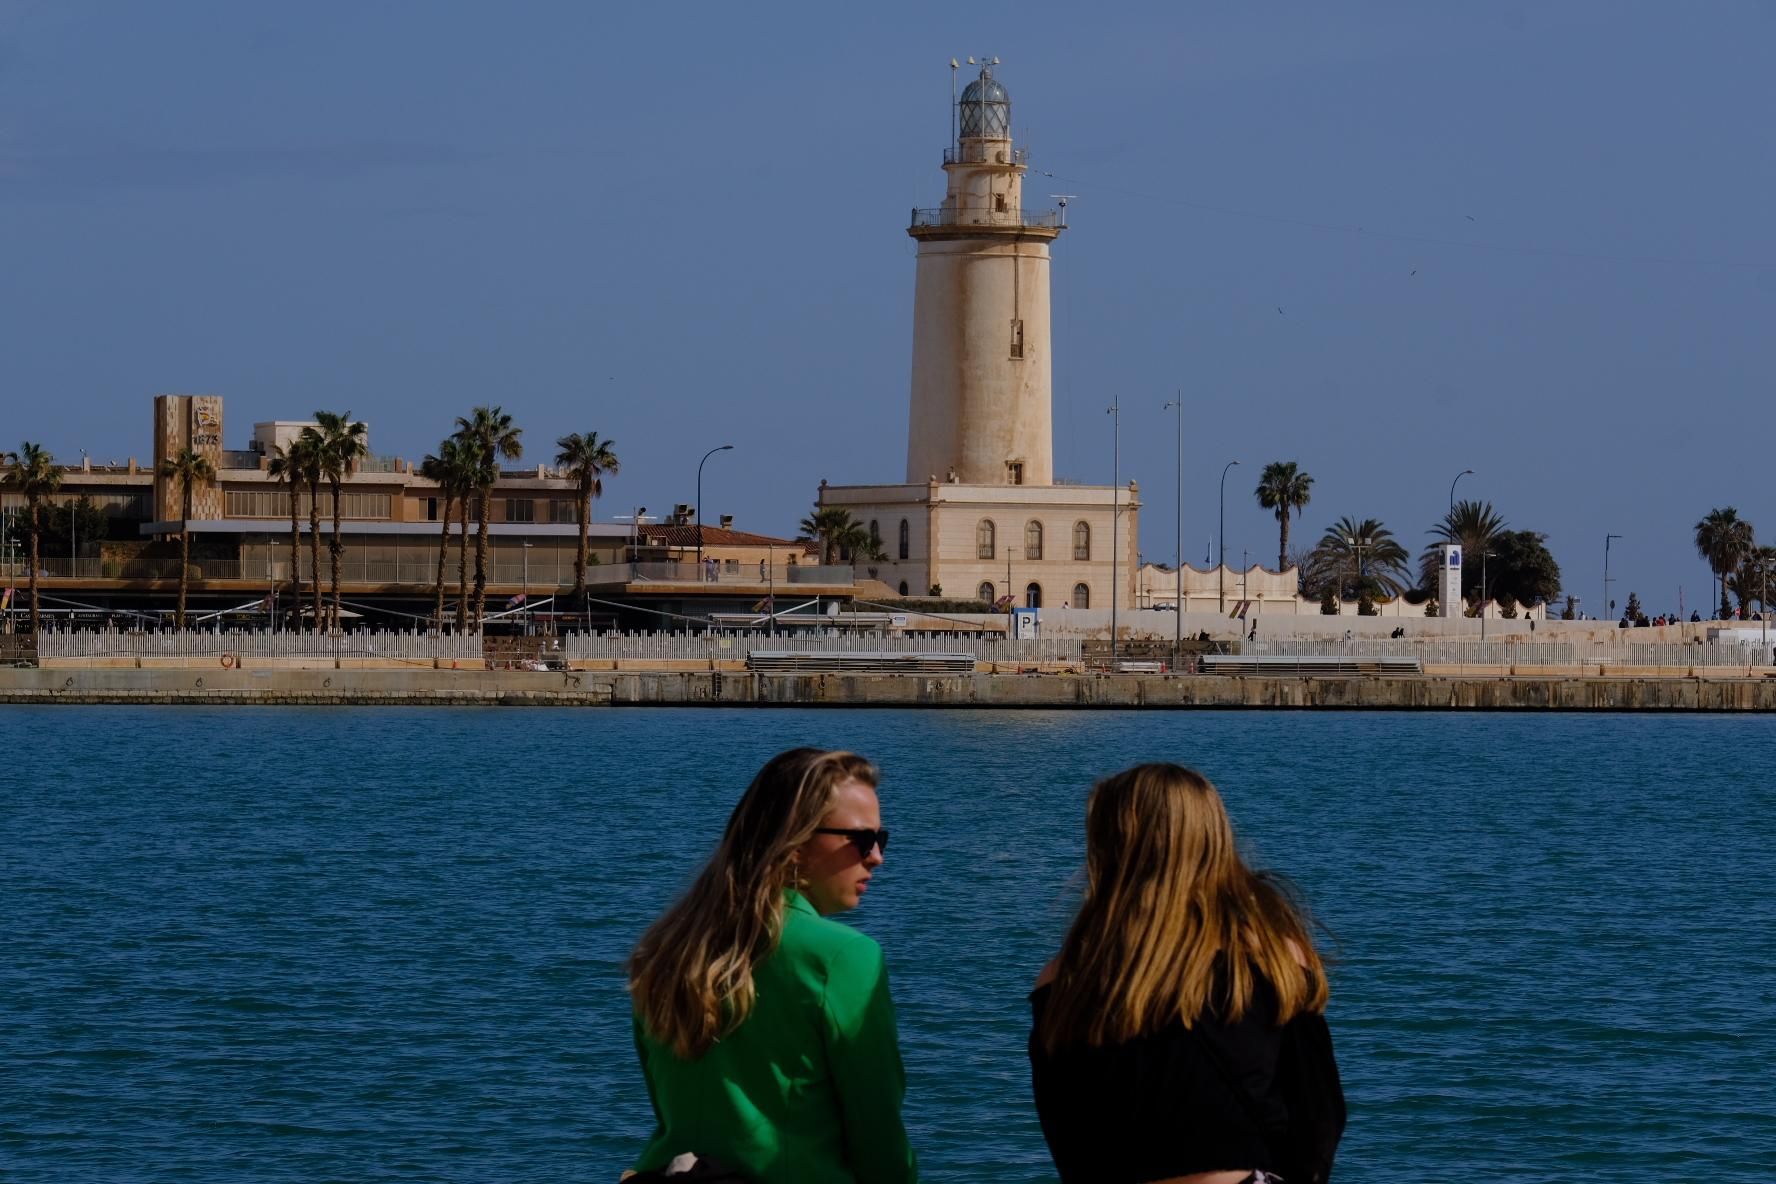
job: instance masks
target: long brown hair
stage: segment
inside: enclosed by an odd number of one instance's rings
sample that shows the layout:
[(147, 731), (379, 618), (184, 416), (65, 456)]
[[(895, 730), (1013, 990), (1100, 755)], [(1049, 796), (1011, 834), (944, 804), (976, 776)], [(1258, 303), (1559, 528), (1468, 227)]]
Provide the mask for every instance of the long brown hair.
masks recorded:
[(648, 1033), (683, 1059), (695, 1059), (745, 1019), (754, 1004), (753, 969), (775, 949), (783, 928), (784, 891), (795, 883), (795, 853), (831, 810), (838, 787), (854, 779), (875, 788), (879, 775), (870, 761), (850, 752), (797, 748), (777, 755), (760, 770), (732, 813), (719, 846), (683, 896), (646, 931), (628, 961), (627, 970), (634, 1007)]
[[(1037, 1036), (1051, 1052), (1065, 1045), (1120, 1043), (1178, 1020), (1189, 1026), (1212, 1007), (1222, 1019), (1239, 1019), (1252, 1000), (1255, 969), (1276, 988), (1281, 1024), (1302, 1010), (1323, 1011), (1327, 997), (1323, 965), (1309, 937), (1309, 924), (1279, 880), (1250, 870), (1241, 859), (1220, 794), (1199, 773), (1173, 764), (1146, 764), (1109, 777), (1094, 787), (1087, 806), (1086, 884), (1082, 906), (1063, 943)], [(1224, 972), (1225, 996), (1214, 997), (1218, 961)]]

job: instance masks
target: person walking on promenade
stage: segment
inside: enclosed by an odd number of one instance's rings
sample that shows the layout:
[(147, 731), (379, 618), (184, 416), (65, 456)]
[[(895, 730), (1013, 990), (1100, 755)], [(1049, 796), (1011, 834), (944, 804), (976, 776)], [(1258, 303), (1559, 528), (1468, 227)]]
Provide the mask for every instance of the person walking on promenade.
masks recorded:
[(658, 1125), (634, 1164), (635, 1180), (670, 1179), (693, 1155), (701, 1161), (693, 1178), (766, 1184), (910, 1184), (918, 1175), (901, 1117), (904, 1077), (883, 954), (874, 939), (828, 917), (856, 907), (883, 861), (889, 832), (881, 826), (876, 767), (856, 754), (800, 748), (777, 755), (761, 769), (734, 810), (716, 852), (685, 894), (647, 930), (628, 961), (635, 1041)]
[(1280, 1178), (1288, 1184), (1325, 1182), (1346, 1120), (1344, 1100), (1324, 1011), (1328, 990), (1305, 916), (1277, 880), (1244, 865), (1220, 796), (1202, 775), (1173, 764), (1146, 764), (1109, 777), (1094, 787), (1087, 806), (1085, 887), (1082, 908), (1030, 997), (1034, 1020), (1029, 1046), (1036, 1111), (1063, 1184), (1260, 1184)]

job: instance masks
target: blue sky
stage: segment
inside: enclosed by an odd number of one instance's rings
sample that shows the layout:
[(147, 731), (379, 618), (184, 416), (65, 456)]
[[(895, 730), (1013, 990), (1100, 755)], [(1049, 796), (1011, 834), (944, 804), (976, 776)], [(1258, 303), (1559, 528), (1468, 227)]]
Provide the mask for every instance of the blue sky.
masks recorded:
[(370, 422), (376, 450), (418, 457), (472, 404), (497, 401), (515, 414), (539, 459), (569, 430), (614, 436), (624, 462), (599, 515), (692, 500), (696, 459), (710, 446), (735, 443), (705, 469), (705, 511), (762, 531), (790, 531), (821, 480), (894, 481), (903, 476), (913, 265), (906, 213), (941, 198), (951, 55), (996, 53), (1036, 169), (1028, 194), (1077, 193), (1055, 263), (1056, 472), (1083, 481), (1111, 477), (1110, 398), (1123, 404), (1122, 472), (1141, 481), (1144, 554), (1168, 562), (1174, 553), (1175, 423), (1160, 407), (1181, 390), (1186, 401), (1185, 555), (1201, 563), (1216, 525), (1218, 476), (1229, 458), (1228, 553), (1275, 560), (1276, 524), (1250, 497), (1263, 462), (1295, 458), (1318, 479), (1299, 536), (1344, 515), (1382, 518), (1416, 552), (1462, 468), (1461, 496), (1490, 499), (1513, 527), (1543, 530), (1587, 611), (1600, 600), (1604, 533), (1614, 532), (1615, 597), (1638, 591), (1649, 612), (1709, 602), (1689, 532), (1709, 507), (1732, 504), (1776, 538), (1770, 467), (1776, 299), (1775, 5), (1606, 3), (1447, 5), (595, 5), (579, 3), (0, 3), (0, 440), (41, 439), (64, 458), (147, 455), (154, 392), (224, 394), (229, 445), (242, 447), (253, 421), (347, 408)]

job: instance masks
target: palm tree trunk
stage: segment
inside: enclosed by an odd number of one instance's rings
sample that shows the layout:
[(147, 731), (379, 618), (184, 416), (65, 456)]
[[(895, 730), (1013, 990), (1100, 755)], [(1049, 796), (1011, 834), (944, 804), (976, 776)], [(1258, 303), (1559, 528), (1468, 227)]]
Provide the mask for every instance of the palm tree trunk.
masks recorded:
[(468, 626), (469, 589), (467, 561), (469, 530), (470, 499), (465, 491), (460, 501), (459, 512), (458, 557), (458, 598), (457, 615), (459, 632), (467, 632)]
[(189, 534), (187, 520), (181, 519), (181, 562), (179, 576), (176, 621), (176, 628), (182, 632), (185, 627), (189, 565)]
[(192, 494), (189, 477), (182, 482), (183, 488), (181, 498), (181, 561), (179, 574), (176, 628), (182, 632), (185, 628), (185, 624), (189, 571), (189, 533), (188, 524), (191, 511)]
[(290, 548), (290, 569), (291, 591), (289, 610), (298, 632), (300, 628), (301, 595), (302, 585), (300, 566), (299, 486), (293, 476), (290, 483), (290, 503), (291, 525)]
[(40, 609), (38, 579), (40, 526), (38, 501), (33, 498), (30, 502), (30, 551), (29, 588), (31, 603), (31, 631), (34, 638), (37, 634), (40, 627)]
[(319, 481), (310, 481), (310, 503), (309, 507), (313, 629), (317, 634), (323, 630), (323, 614), (320, 551)]
[(1278, 572), (1286, 570), (1288, 565), (1288, 546), (1290, 527), (1290, 516), (1288, 508), (1285, 504), (1280, 519), (1279, 561)]
[(449, 532), (453, 500), (447, 493), (444, 500), (441, 537), (437, 568), (434, 616), (434, 626), (441, 634), (444, 628), (444, 587), (446, 564), (449, 547)]
[(331, 604), (330, 625), (333, 630), (340, 629), (340, 589), (343, 546), (341, 540), (341, 486), (338, 478), (331, 478), (330, 483), (332, 499), (332, 533), (329, 545), (331, 565)]
[(586, 593), (586, 572), (589, 538), (589, 516), (590, 490), (583, 487), (580, 491), (578, 510), (578, 540), (575, 564), (574, 600), (577, 605), (584, 605)]
[(482, 488), (479, 500), (476, 551), (473, 619), (478, 630), (481, 626), (484, 616), (486, 594), (490, 519), (491, 487)]

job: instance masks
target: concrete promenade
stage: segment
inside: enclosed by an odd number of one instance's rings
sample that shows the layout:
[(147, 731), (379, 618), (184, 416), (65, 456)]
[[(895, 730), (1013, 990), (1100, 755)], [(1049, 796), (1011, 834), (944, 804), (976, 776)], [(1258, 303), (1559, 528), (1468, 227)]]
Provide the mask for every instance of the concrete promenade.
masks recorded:
[(588, 706), (1119, 708), (1776, 712), (1776, 676), (1646, 677), (1469, 673), (1413, 676), (1178, 676), (1134, 674), (982, 673), (939, 676), (860, 674), (766, 674), (726, 671), (561, 671), (390, 669), (228, 669), (181, 667), (152, 668), (82, 667), (0, 670), (0, 704)]

